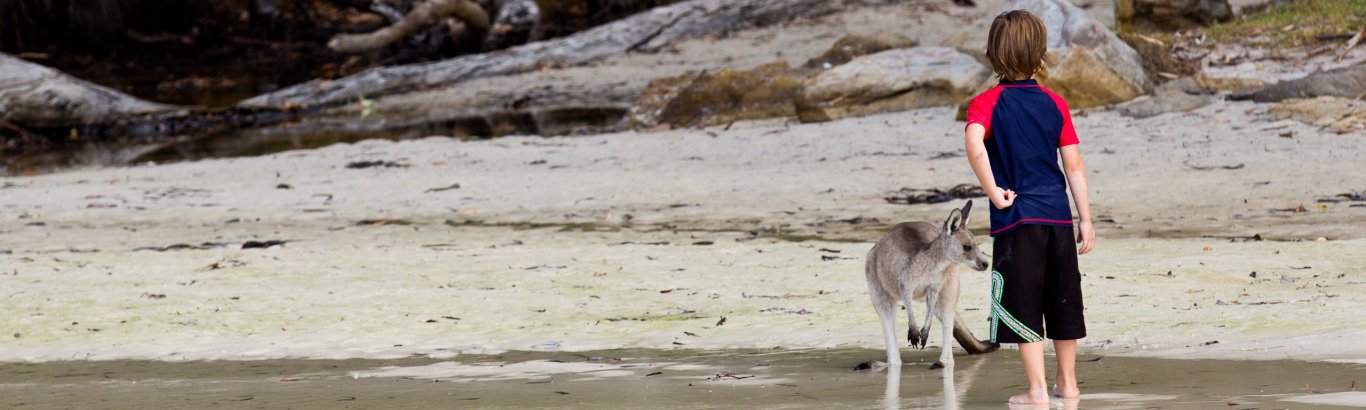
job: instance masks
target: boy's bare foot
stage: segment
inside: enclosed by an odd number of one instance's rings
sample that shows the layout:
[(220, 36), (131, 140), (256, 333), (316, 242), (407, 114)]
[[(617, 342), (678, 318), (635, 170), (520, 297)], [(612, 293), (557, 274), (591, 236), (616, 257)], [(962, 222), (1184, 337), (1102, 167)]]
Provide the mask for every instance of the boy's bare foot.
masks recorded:
[(1079, 389), (1076, 387), (1067, 387), (1059, 386), (1055, 385), (1053, 389), (1053, 394), (1054, 396), (1066, 399), (1074, 399), (1079, 397), (1080, 393)]
[(1049, 398), (1041, 388), (1040, 390), (1032, 390), (1026, 393), (1019, 394), (1011, 397), (1008, 402), (1011, 404), (1024, 405), (1042, 405), (1049, 404)]

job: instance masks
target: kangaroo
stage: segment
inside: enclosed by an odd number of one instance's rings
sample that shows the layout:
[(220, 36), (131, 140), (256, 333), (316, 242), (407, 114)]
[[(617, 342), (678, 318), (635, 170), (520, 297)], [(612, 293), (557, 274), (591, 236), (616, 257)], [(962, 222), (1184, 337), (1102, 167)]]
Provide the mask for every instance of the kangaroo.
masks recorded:
[[(899, 301), (905, 306), (909, 323), (908, 339), (911, 346), (923, 349), (928, 341), (931, 321), (936, 317), (941, 321), (943, 349), (938, 362), (932, 368), (952, 368), (953, 364), (951, 337), (955, 338), (970, 354), (986, 353), (997, 350), (1000, 345), (977, 340), (959, 318), (956, 309), (960, 291), (957, 273), (957, 263), (965, 264), (980, 272), (988, 268), (988, 259), (980, 250), (975, 236), (966, 229), (973, 201), (968, 201), (963, 208), (952, 210), (941, 228), (926, 222), (911, 222), (897, 224), (874, 245), (867, 255), (865, 272), (873, 305), (882, 325), (889, 365), (900, 365), (901, 361), (894, 330), (895, 304)], [(926, 300), (927, 309), (924, 326), (917, 329), (913, 305), (913, 300)]]

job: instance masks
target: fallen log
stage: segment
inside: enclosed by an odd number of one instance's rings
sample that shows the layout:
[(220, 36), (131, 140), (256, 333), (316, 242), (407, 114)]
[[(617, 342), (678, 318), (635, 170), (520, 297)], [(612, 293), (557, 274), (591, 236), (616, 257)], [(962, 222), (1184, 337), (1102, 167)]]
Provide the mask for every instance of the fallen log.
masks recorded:
[(272, 124), (294, 119), (298, 113), (265, 108), (237, 107), (217, 109), (161, 104), (140, 99), (124, 93), (79, 79), (54, 69), (0, 53), (0, 166), (7, 166), (12, 153), (35, 152), (73, 143), (118, 141), (127, 142), (166, 142), (168, 137), (211, 134), (228, 130)]
[(853, 4), (878, 4), (894, 2), (890, 0), (692, 0), (657, 8), (566, 37), (526, 44), (500, 51), (464, 56), (437, 62), (376, 68), (337, 80), (314, 80), (245, 100), (238, 105), (249, 107), (293, 107), (334, 106), (363, 97), (372, 98), (420, 89), (433, 88), (484, 77), (526, 72), (543, 68), (590, 64), (612, 55), (629, 52), (654, 52), (678, 40), (783, 22), (794, 18), (824, 15)]
[(0, 113), (8, 122), (25, 127), (36, 128), (107, 123), (132, 116), (183, 111), (182, 107), (161, 104), (142, 100), (115, 90), (72, 77), (57, 70), (5, 54), (0, 53), (0, 100)]

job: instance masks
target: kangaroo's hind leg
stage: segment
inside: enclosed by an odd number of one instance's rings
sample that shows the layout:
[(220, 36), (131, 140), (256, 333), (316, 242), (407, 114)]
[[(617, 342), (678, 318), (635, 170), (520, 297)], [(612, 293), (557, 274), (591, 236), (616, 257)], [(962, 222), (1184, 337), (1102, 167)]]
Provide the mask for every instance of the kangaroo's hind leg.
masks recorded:
[(869, 282), (869, 290), (874, 308), (879, 318), (883, 333), (887, 356), (887, 363), (890, 365), (902, 365), (898, 344), (896, 340), (894, 326), (896, 299), (874, 282)]
[(957, 280), (953, 279), (948, 282), (938, 293), (935, 304), (936, 314), (941, 323), (942, 343), (942, 351), (938, 363), (943, 367), (951, 370), (954, 366), (954, 360), (952, 354), (952, 347), (954, 343), (954, 337), (955, 319), (957, 315), (957, 303), (960, 289)]
[(949, 309), (940, 309), (937, 315), (941, 323), (942, 341), (943, 345), (941, 354), (938, 363), (943, 367), (950, 369), (954, 368), (954, 360), (952, 354), (952, 348), (955, 339), (953, 335), (954, 327), (955, 312)]

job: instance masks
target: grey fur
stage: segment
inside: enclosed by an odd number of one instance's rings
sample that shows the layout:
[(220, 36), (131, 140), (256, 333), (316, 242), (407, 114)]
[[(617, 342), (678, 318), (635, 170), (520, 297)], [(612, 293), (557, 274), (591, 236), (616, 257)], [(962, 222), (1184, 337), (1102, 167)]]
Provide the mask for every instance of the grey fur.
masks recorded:
[[(962, 208), (953, 210), (941, 227), (925, 222), (898, 223), (876, 243), (867, 255), (865, 273), (872, 302), (881, 322), (887, 351), (887, 363), (893, 365), (901, 364), (894, 328), (897, 301), (906, 307), (909, 324), (908, 339), (912, 347), (924, 348), (928, 340), (931, 320), (936, 317), (940, 320), (943, 334), (943, 349), (938, 364), (951, 369), (953, 364), (951, 339), (956, 337), (970, 354), (993, 352), (999, 345), (977, 341), (958, 317), (956, 309), (960, 290), (957, 269), (959, 263), (965, 264), (981, 272), (989, 267), (988, 258), (981, 252), (977, 239), (966, 227), (971, 214), (972, 200)], [(925, 300), (927, 309), (924, 327), (917, 328), (912, 301)]]

